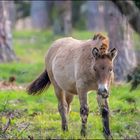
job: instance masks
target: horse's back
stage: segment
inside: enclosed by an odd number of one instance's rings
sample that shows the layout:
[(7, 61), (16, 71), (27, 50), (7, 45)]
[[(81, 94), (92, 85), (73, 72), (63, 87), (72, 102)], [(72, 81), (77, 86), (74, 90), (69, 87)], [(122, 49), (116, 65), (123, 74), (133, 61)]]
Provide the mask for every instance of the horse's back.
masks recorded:
[(58, 50), (61, 51), (63, 51), (67, 49), (67, 50), (74, 47), (72, 46), (75, 45), (75, 47), (82, 41), (78, 40), (77, 40), (71, 37), (64, 37), (66, 38), (62, 38), (55, 41), (54, 42), (49, 49), (46, 56), (46, 62), (51, 60), (52, 57), (53, 59), (56, 54)]

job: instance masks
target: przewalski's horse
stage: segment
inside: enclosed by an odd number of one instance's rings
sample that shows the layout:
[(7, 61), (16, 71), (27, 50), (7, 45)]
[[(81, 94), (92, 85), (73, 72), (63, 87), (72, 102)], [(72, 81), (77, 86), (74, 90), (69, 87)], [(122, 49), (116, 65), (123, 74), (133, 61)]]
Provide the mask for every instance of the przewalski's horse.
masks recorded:
[(71, 37), (62, 38), (55, 41), (50, 48), (45, 58), (45, 63), (46, 67), (44, 71), (38, 78), (29, 85), (27, 89), (28, 93), (32, 95), (36, 95), (37, 93), (41, 93), (43, 89), (47, 86), (48, 87), (52, 82), (58, 101), (58, 109), (62, 119), (62, 128), (64, 131), (69, 129), (68, 128), (67, 115), (70, 109), (70, 104), (72, 101), (74, 95), (78, 95), (80, 103), (80, 113), (82, 124), (81, 131), (81, 135), (86, 136), (86, 127), (87, 119), (89, 111), (87, 100), (87, 92), (91, 90), (97, 90), (97, 99), (100, 109), (102, 117), (103, 123), (103, 132), (107, 138), (111, 137), (111, 134), (109, 126), (109, 112), (108, 101), (110, 83), (113, 76), (113, 61), (117, 53), (117, 51), (115, 48), (109, 51), (108, 50), (108, 46), (109, 42), (107, 38), (100, 33), (95, 35), (93, 39), (83, 41), (81, 40), (77, 40)]

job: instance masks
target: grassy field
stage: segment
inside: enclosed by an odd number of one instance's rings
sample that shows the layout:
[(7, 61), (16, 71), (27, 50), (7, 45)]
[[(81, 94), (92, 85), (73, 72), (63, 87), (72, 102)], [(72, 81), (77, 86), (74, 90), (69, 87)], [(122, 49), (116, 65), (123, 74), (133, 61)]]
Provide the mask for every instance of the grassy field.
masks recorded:
[[(53, 87), (51, 86), (48, 91), (39, 96), (30, 96), (23, 90), (0, 90), (0, 138), (2, 139), (6, 138), (13, 139), (26, 139), (30, 137), (41, 139), (77, 139), (81, 138), (80, 133), (80, 128), (81, 124), (79, 112), (79, 103), (77, 95), (72, 103), (72, 108), (69, 117), (69, 132), (63, 133), (61, 130), (61, 120), (59, 114), (57, 110), (57, 100), (54, 94)], [(14, 40), (14, 48), (19, 60), (16, 62), (4, 64), (0, 64), (0, 80), (6, 80), (12, 75), (16, 76), (17, 81), (16, 81), (18, 85), (26, 86), (33, 79), (43, 70), (44, 66), (44, 56), (46, 52), (52, 41), (60, 37), (61, 36), (54, 36), (50, 31), (42, 32), (25, 31), (23, 32), (14, 32), (13, 36)], [(140, 93), (139, 89), (129, 93), (130, 85), (126, 84), (124, 85), (115, 85), (112, 87), (111, 94), (109, 101), (111, 113), (110, 118), (111, 128), (114, 139), (140, 139)], [(88, 119), (87, 129), (88, 129), (87, 139), (103, 139), (102, 132), (102, 124), (96, 100), (96, 93), (91, 92), (88, 98), (90, 113)], [(94, 33), (88, 32), (83, 32), (75, 31), (72, 36), (81, 39), (87, 39), (92, 37)], [(9, 122), (8, 127), (6, 131), (1, 131), (6, 127)]]

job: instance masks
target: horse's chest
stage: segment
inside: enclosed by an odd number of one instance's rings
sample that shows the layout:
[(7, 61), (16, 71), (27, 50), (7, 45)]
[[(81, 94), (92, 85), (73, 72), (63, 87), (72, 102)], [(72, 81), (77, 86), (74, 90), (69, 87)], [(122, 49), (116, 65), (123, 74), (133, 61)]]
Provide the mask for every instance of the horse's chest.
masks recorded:
[(97, 90), (97, 84), (95, 79), (93, 78), (80, 78), (80, 80), (77, 80), (77, 83), (78, 87), (76, 88), (82, 89), (86, 90), (84, 91), (87, 92), (91, 90)]

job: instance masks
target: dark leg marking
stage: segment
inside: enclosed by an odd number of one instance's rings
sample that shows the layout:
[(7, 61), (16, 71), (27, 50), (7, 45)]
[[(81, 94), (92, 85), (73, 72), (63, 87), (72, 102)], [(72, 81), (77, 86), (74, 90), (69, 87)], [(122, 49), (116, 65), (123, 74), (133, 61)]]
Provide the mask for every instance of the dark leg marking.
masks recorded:
[(108, 108), (104, 107), (101, 111), (103, 124), (103, 132), (106, 139), (110, 138), (108, 137), (110, 136), (112, 138), (109, 126), (109, 112)]
[(108, 100), (104, 98), (102, 98), (99, 94), (97, 97), (98, 104), (100, 108), (100, 112), (102, 117), (103, 129), (104, 137), (107, 139), (113, 139), (113, 136), (112, 138), (109, 126), (109, 111)]
[(86, 127), (87, 119), (89, 111), (88, 106), (86, 105), (80, 108), (80, 113), (82, 122), (81, 135), (82, 136), (86, 136)]

